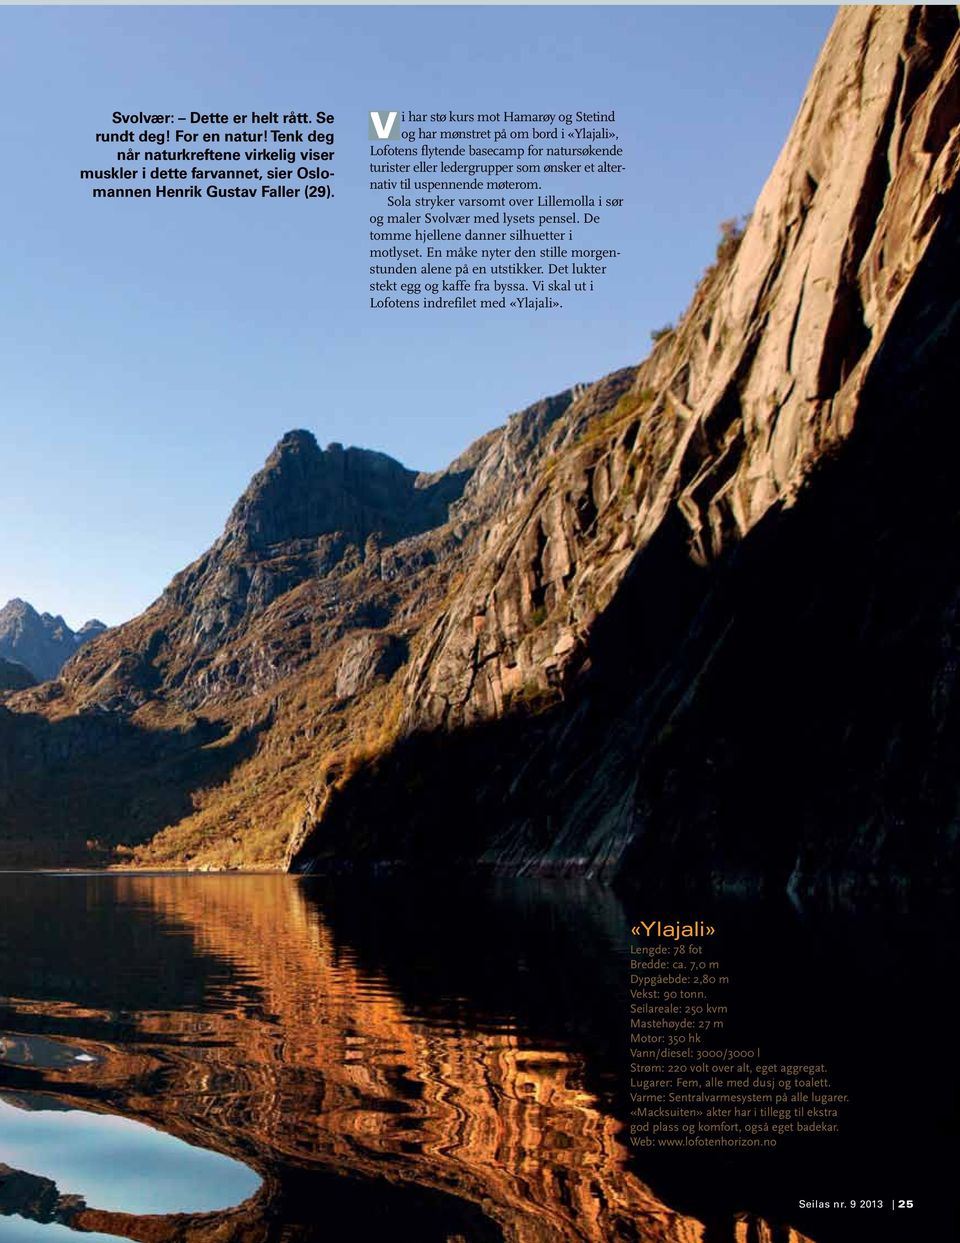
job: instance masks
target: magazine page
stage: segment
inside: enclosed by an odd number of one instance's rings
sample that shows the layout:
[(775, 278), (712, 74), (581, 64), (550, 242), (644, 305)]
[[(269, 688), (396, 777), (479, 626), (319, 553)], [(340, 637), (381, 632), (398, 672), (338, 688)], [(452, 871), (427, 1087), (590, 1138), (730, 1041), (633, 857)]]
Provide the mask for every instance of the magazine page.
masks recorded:
[(0, 572), (0, 1243), (127, 1239), (155, 1243), (916, 1243), (957, 1238), (954, 993), (960, 720), (955, 391), (960, 277), (960, 20), (955, 6), (224, 5), (0, 6), (4, 405)]

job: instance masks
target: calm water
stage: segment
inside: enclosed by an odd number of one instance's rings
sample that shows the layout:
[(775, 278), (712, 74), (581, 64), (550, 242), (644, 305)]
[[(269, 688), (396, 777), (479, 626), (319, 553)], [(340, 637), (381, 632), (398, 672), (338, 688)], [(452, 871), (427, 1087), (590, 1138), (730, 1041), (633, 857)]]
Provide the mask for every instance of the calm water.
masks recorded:
[[(903, 1243), (949, 1235), (944, 1051), (950, 1046), (944, 978), (954, 959), (941, 925), (926, 933), (916, 920), (811, 919), (786, 908), (724, 907), (716, 949), (730, 975), (730, 1032), (784, 1060), (829, 1062), (837, 1090), (851, 1093), (856, 1108), (840, 1139), (784, 1141), (774, 1154), (629, 1152), (624, 1125), (629, 1112), (627, 913), (611, 892), (586, 886), (521, 884), (441, 890), (396, 883), (354, 889), (278, 876), (99, 876), (0, 875), (0, 1243), (129, 1238), (159, 1243), (307, 1243), (393, 1239), (432, 1243), (672, 1240), (693, 1243), (761, 1237), (734, 1218), (745, 1212), (799, 1228), (818, 1243), (857, 1239)], [(850, 1195), (914, 1198), (919, 1206), (911, 1225), (881, 1214), (838, 1221), (796, 1211), (797, 1199)]]

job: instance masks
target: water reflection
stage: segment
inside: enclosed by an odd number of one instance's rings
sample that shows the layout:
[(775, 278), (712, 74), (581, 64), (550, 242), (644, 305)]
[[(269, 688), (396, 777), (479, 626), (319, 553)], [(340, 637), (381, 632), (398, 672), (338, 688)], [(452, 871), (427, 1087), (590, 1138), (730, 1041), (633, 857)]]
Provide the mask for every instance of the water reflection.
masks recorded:
[[(711, 1242), (721, 1234), (662, 1202), (638, 1176), (622, 1138), (624, 918), (618, 902), (607, 891), (536, 888), (476, 899), (449, 893), (430, 902), (406, 888), (332, 893), (288, 877), (0, 877), (0, 1028), (8, 1056), (0, 1061), (0, 1087), (85, 1111), (125, 1115), (203, 1150), (241, 1161), (264, 1177), (260, 1191), (239, 1209), (210, 1213), (211, 1203), (148, 1205), (108, 1200), (102, 1188), (86, 1195), (84, 1212), (56, 1219), (76, 1229), (159, 1243), (231, 1239), (243, 1243), (396, 1237), (424, 1243)], [(45, 1176), (41, 1156), (5, 1125), (0, 1112), (0, 1136), (9, 1170)], [(762, 1239), (766, 1228), (728, 1214), (723, 1237)], [(78, 1170), (55, 1180), (60, 1193), (80, 1192)], [(803, 1238), (787, 1228), (765, 1237), (785, 1243)], [(156, 1158), (146, 1155), (137, 1168), (156, 1171)], [(237, 1203), (235, 1189), (218, 1204)]]
[(103, 1210), (134, 1214), (160, 1214), (174, 1212), (205, 1213), (237, 1205), (256, 1193), (261, 1181), (249, 1168), (217, 1153), (187, 1145), (167, 1133), (127, 1118), (64, 1108), (52, 1097), (12, 1093), (0, 1096), (0, 1159), (36, 1174)]
[[(18, 1216), (15, 1220), (8, 1217), (0, 1223), (0, 1235), (3, 1239), (3, 1243), (78, 1243), (77, 1234), (68, 1226), (56, 1223), (43, 1224)], [(115, 1243), (120, 1236), (104, 1234), (100, 1232), (84, 1232), (83, 1243)]]

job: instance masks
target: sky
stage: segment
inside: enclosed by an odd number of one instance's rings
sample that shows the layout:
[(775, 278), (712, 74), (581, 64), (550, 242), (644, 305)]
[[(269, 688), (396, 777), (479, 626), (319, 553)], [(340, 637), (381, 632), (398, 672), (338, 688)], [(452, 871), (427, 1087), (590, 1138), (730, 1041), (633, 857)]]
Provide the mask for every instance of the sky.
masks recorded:
[[(17, 595), (77, 626), (94, 615), (113, 625), (135, 615), (218, 536), (237, 497), (285, 430), (308, 427), (322, 445), (335, 441), (382, 450), (416, 469), (438, 470), (482, 434), (540, 397), (638, 361), (649, 351), (651, 330), (679, 317), (716, 246), (719, 221), (749, 212), (785, 138), (835, 11), (832, 7), (90, 7), (0, 7), (0, 229), (6, 249), (0, 304), (0, 603)], [(616, 184), (626, 203), (607, 235), (623, 253), (598, 291), (555, 312), (384, 312), (369, 308), (369, 216), (382, 202), (369, 190), (367, 112), (387, 109), (542, 112), (615, 109), (627, 168)], [(107, 162), (92, 138), (123, 112), (327, 110), (336, 120), (336, 197), (329, 202), (93, 200), (77, 170)]]

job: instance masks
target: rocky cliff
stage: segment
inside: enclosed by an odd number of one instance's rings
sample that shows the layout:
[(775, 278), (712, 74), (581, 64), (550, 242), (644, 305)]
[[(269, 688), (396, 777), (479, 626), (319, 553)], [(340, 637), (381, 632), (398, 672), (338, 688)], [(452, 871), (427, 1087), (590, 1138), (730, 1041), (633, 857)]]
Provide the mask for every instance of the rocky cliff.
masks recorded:
[[(430, 622), (405, 675), (400, 744), (332, 805), (294, 858), (300, 866), (358, 851), (372, 857), (479, 858), (497, 868), (675, 879), (679, 857), (691, 882), (830, 890), (905, 884), (920, 873), (936, 884), (954, 863), (957, 785), (948, 760), (956, 745), (957, 508), (947, 476), (954, 457), (960, 120), (957, 14), (953, 8), (857, 8), (842, 10), (825, 45), (794, 127), (741, 238), (729, 231), (684, 318), (639, 369), (629, 395), (555, 457), (524, 501), (501, 517), (453, 601)], [(409, 791), (411, 770), (433, 799)], [(470, 789), (451, 818), (449, 795)]]
[(478, 442), (444, 472), (421, 476), (378, 454), (317, 444), (309, 432), (288, 433), (236, 506), (223, 535), (143, 616), (87, 645), (49, 686), (9, 697), (0, 724), (0, 842), (22, 854), (55, 822), (60, 854), (125, 844), (133, 861), (328, 867), (396, 861), (677, 881), (678, 857), (690, 884), (829, 892), (947, 883), (955, 861), (958, 573), (953, 492), (960, 106), (956, 9), (891, 7), (841, 9), (785, 146), (744, 230), (729, 226), (685, 316), (642, 364), (532, 406)]
[(75, 633), (60, 615), (40, 614), (27, 602), (15, 597), (0, 610), (0, 657), (26, 667), (35, 680), (42, 681), (55, 677), (65, 663), (80, 647), (103, 632), (107, 628), (98, 619), (90, 619)]

